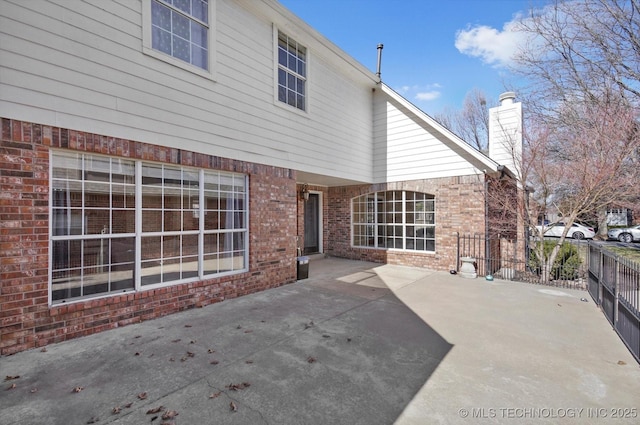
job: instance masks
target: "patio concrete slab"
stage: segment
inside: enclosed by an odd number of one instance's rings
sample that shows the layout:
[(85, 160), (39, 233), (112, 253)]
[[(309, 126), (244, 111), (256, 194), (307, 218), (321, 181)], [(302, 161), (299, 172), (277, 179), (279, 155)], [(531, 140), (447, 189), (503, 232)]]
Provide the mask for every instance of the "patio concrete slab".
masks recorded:
[(640, 406), (640, 368), (586, 292), (550, 288), (502, 281), (489, 282), (420, 269), (329, 258), (310, 261), (310, 278), (290, 285), (83, 338), (48, 346), (46, 351), (32, 350), (0, 359), (0, 376), (7, 378), (0, 392), (0, 423), (5, 424), (260, 424), (390, 424), (561, 423), (637, 423)]

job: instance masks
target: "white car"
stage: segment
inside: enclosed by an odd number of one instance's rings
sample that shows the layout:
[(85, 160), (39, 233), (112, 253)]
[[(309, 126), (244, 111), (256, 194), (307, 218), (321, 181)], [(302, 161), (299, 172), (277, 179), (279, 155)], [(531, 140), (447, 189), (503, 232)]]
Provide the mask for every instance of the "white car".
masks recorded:
[(620, 228), (610, 229), (608, 232), (608, 239), (616, 239), (622, 242), (631, 243), (629, 242), (640, 241), (640, 224), (632, 227), (626, 228)]
[[(588, 239), (592, 239), (596, 234), (595, 230), (591, 227), (587, 227), (578, 223), (573, 223), (569, 229), (567, 233), (567, 237), (572, 238), (577, 240)], [(545, 231), (544, 236), (547, 237), (561, 237), (561, 236), (565, 229), (565, 223), (556, 223), (545, 226)], [(540, 233), (542, 230), (542, 226), (538, 225), (536, 227)]]

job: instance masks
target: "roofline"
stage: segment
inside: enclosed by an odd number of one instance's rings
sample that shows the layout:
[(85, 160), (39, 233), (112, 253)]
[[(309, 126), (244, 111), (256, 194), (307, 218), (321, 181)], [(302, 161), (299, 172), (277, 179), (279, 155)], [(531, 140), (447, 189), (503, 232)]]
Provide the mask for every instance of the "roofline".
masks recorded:
[(395, 101), (399, 103), (410, 111), (416, 118), (421, 120), (444, 136), (448, 140), (452, 143), (455, 150), (462, 150), (479, 162), (472, 165), (486, 173), (502, 172), (506, 167), (499, 164), (461, 139), (461, 138), (414, 105), (387, 85), (382, 82), (380, 84), (382, 92), (389, 96)]
[[(336, 58), (341, 60), (364, 77), (371, 83), (376, 84), (380, 81), (376, 74), (367, 68), (318, 31), (313, 28), (305, 21), (288, 9), (277, 0), (236, 0), (236, 2), (245, 8), (268, 18), (271, 22), (277, 26), (281, 26), (281, 30), (290, 32), (292, 37), (303, 37), (305, 41), (297, 40), (305, 43), (313, 39), (313, 45), (306, 45), (307, 48), (311, 48), (313, 53), (324, 57), (330, 61), (338, 62)], [(331, 54), (329, 55), (323, 53), (322, 49)], [(372, 46), (372, 55), (374, 52), (374, 46)], [(330, 55), (335, 56), (332, 59)]]

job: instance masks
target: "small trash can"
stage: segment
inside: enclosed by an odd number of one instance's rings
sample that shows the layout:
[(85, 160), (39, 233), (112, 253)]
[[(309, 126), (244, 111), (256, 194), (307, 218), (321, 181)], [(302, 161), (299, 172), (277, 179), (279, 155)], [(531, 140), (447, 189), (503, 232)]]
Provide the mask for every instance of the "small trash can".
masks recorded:
[(297, 280), (307, 279), (308, 278), (309, 268), (309, 257), (307, 256), (301, 256), (297, 257)]

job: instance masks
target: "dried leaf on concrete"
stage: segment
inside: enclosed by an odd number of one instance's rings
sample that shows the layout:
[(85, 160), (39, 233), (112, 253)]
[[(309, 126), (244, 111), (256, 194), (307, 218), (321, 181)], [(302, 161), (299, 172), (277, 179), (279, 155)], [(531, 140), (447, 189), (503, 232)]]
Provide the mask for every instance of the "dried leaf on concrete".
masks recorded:
[(245, 389), (249, 387), (251, 383), (245, 382), (242, 383), (238, 384), (233, 384), (233, 383), (226, 386), (226, 388), (232, 391), (236, 391)]
[(167, 410), (162, 416), (162, 418), (163, 420), (172, 419), (176, 416), (178, 416), (178, 412), (174, 410)]

